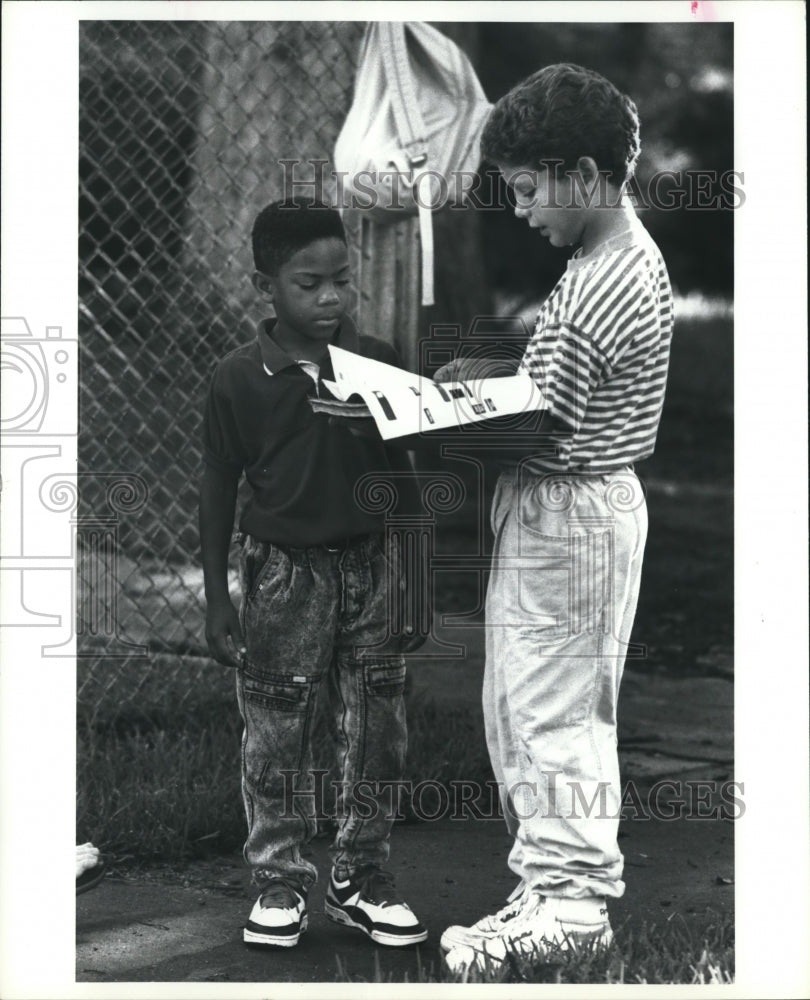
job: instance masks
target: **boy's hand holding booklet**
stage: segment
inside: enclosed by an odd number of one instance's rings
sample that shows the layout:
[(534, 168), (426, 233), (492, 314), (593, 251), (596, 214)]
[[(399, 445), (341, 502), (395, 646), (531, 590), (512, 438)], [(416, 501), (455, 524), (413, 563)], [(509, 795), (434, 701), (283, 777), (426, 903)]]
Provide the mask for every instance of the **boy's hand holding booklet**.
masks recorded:
[[(312, 398), (311, 404), (314, 411), (345, 418), (373, 418), (384, 440), (420, 433), (475, 424), (494, 418), (543, 410), (543, 397), (534, 380), (526, 374), (438, 382), (330, 345), (330, 352), (335, 380), (322, 382), (334, 399)], [(475, 362), (470, 358), (470, 366), (464, 365), (457, 370), (475, 371)]]

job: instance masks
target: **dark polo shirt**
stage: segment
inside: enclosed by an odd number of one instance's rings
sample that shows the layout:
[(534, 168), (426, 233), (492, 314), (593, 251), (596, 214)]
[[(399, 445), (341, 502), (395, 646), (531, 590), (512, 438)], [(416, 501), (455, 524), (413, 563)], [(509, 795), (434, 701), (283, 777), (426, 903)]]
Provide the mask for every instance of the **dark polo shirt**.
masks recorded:
[[(367, 473), (385, 474), (391, 470), (382, 440), (358, 438), (345, 427), (332, 424), (326, 414), (313, 412), (308, 399), (317, 393), (329, 397), (319, 378), (318, 385), (270, 336), (275, 320), (260, 322), (256, 341), (233, 350), (216, 365), (209, 389), (204, 413), (203, 438), (205, 460), (210, 466), (237, 477), (244, 471), (252, 493), (240, 515), (239, 529), (261, 540), (298, 548), (324, 544), (329, 545), (384, 529), (383, 514), (362, 510), (355, 497), (355, 484)], [(332, 342), (338, 346), (390, 364), (399, 363), (393, 347), (373, 337), (359, 337), (353, 324), (345, 319)], [(334, 379), (328, 357), (320, 368), (320, 377)]]

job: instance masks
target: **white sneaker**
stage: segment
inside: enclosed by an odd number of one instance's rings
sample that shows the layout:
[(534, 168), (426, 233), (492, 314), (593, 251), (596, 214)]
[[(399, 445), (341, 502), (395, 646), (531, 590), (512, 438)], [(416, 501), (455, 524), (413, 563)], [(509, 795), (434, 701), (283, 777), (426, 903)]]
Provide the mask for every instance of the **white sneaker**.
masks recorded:
[(512, 898), (497, 913), (484, 916), (471, 926), (453, 925), (447, 928), (442, 935), (440, 942), (441, 948), (445, 951), (449, 951), (456, 947), (465, 946), (475, 947), (482, 939), (489, 939), (504, 930), (504, 926), (518, 915), (525, 902), (530, 898), (531, 894), (528, 886), (524, 886), (520, 894)]
[(243, 938), (246, 943), (281, 947), (292, 947), (298, 943), (300, 936), (307, 928), (306, 891), (282, 878), (275, 878), (265, 888), (253, 908), (244, 930)]
[(599, 948), (609, 946), (613, 936), (604, 899), (598, 898), (573, 899), (542, 896), (536, 889), (529, 893), (517, 915), (503, 925), (500, 933), (486, 937), (455, 947), (444, 957), (449, 970), (459, 975), (472, 968), (482, 971), (500, 966), (509, 952), (542, 960), (551, 953), (572, 951), (582, 948)]

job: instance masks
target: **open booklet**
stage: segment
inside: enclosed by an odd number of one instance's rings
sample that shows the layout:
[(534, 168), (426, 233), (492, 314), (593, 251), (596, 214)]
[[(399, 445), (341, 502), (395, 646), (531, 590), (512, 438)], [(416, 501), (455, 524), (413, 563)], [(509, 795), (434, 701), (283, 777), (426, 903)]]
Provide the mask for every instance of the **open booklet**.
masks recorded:
[(430, 379), (329, 345), (335, 380), (322, 383), (336, 399), (311, 399), (313, 410), (341, 417), (374, 418), (383, 440), (392, 438), (479, 423), (488, 419), (542, 410), (545, 404), (535, 381), (525, 374), (437, 384)]

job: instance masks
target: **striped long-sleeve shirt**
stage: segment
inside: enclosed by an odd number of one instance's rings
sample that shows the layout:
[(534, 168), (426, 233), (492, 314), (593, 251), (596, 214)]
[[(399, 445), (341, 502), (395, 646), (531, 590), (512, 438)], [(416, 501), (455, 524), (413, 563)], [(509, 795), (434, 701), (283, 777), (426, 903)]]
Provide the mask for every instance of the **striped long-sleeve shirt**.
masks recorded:
[(574, 258), (540, 311), (519, 370), (531, 374), (545, 395), (547, 410), (574, 431), (564, 438), (554, 454), (540, 454), (530, 460), (530, 467), (542, 471), (608, 471), (648, 457), (653, 452), (664, 399), (673, 324), (673, 300), (667, 272), (661, 253), (638, 220), (631, 230), (611, 239), (586, 257)]

